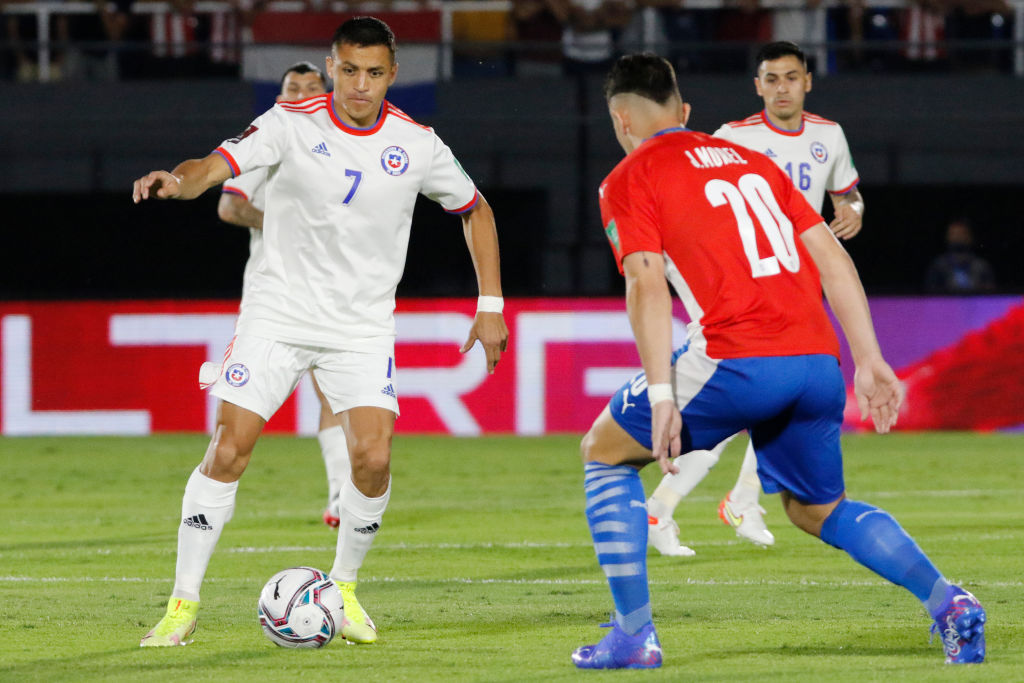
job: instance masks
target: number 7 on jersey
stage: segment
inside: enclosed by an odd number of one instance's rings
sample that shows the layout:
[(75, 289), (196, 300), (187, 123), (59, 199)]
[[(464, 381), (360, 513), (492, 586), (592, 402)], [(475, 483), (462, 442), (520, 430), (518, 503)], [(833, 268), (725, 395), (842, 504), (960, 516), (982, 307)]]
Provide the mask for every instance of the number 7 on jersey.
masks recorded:
[(343, 201), (343, 205), (348, 205), (353, 198), (361, 182), (362, 172), (357, 170), (345, 169), (345, 177), (354, 179), (350, 189)]

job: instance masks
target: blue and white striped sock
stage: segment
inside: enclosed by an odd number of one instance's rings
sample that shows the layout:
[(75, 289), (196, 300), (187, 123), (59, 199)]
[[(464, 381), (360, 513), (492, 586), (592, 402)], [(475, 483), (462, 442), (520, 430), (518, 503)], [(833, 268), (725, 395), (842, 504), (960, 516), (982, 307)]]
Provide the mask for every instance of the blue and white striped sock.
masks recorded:
[(615, 620), (627, 634), (634, 635), (652, 619), (646, 570), (647, 530), (647, 513), (643, 488), (637, 470), (628, 466), (613, 466), (592, 462), (585, 465), (586, 514), (598, 560), (608, 580), (616, 610)]

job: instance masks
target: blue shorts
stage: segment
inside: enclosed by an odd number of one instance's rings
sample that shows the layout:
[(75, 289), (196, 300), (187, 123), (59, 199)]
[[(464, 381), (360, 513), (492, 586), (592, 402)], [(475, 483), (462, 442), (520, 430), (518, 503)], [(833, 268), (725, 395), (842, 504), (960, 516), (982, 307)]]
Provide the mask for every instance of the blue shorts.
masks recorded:
[[(840, 444), (840, 432), (846, 395), (837, 359), (830, 355), (763, 357), (718, 360), (710, 358), (700, 350), (683, 348), (674, 355), (673, 366), (676, 399), (683, 420), (682, 451), (711, 449), (726, 438), (745, 429), (749, 430), (757, 457), (759, 478), (766, 493), (788, 492), (805, 504), (826, 504), (838, 499), (845, 489)], [(645, 374), (641, 371), (611, 398), (609, 408), (615, 421), (643, 446), (651, 448), (651, 415)]]

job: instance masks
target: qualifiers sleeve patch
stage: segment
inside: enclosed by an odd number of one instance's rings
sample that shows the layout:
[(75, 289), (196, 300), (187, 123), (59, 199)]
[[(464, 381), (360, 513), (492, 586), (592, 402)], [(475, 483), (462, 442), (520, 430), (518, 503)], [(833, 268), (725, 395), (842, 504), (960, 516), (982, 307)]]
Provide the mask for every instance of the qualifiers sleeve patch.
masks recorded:
[(616, 256), (617, 260), (622, 261), (622, 251), (617, 226), (615, 221), (613, 218), (605, 228), (605, 232)]
[(230, 143), (238, 144), (247, 137), (258, 131), (258, 127), (254, 125), (249, 125), (247, 129), (237, 136), (228, 140)]

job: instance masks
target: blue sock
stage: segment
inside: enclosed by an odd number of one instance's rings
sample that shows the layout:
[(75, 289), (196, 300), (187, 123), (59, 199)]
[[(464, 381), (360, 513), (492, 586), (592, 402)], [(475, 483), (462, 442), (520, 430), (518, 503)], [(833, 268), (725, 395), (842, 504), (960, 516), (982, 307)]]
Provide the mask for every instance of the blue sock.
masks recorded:
[(893, 583), (910, 590), (932, 613), (937, 606), (931, 603), (942, 600), (948, 583), (916, 543), (886, 511), (863, 502), (843, 499), (824, 522), (820, 536), (823, 541), (848, 553), (854, 560)]
[(616, 622), (628, 634), (633, 635), (652, 620), (646, 570), (647, 532), (647, 515), (644, 492), (637, 469), (627, 466), (611, 466), (591, 461), (585, 467), (586, 514), (598, 560), (608, 580), (616, 610)]

